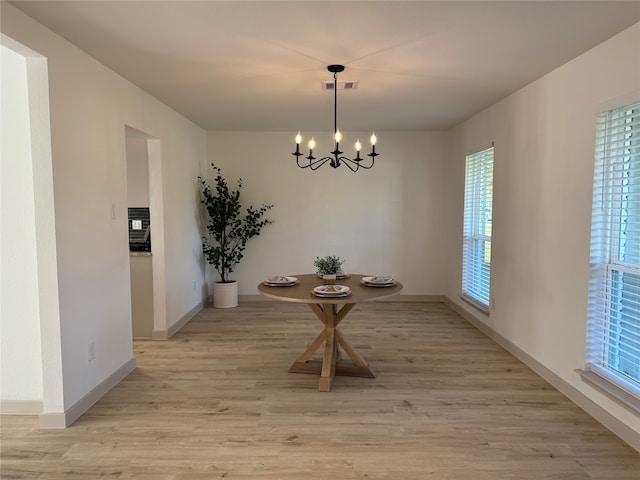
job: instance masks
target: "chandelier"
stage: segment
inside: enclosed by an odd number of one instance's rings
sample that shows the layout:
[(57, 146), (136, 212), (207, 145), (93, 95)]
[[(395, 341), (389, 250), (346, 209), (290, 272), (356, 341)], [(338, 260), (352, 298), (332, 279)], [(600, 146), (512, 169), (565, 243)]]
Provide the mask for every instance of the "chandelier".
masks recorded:
[(334, 151), (330, 152), (332, 156), (326, 156), (320, 159), (313, 156), (313, 150), (316, 144), (313, 136), (308, 144), (309, 150), (309, 155), (305, 157), (306, 161), (301, 161), (300, 157), (304, 155), (300, 151), (300, 145), (302, 137), (299, 131), (295, 138), (296, 146), (296, 150), (292, 155), (296, 156), (296, 161), (299, 168), (309, 168), (314, 171), (328, 162), (331, 167), (336, 168), (343, 164), (347, 166), (351, 171), (356, 172), (361, 168), (365, 169), (369, 169), (373, 167), (375, 161), (375, 157), (379, 155), (375, 150), (377, 139), (374, 132), (370, 137), (371, 147), (371, 153), (367, 154), (370, 160), (360, 157), (361, 145), (359, 139), (355, 143), (356, 154), (356, 158), (353, 159), (343, 156), (339, 146), (342, 136), (337, 126), (337, 93), (338, 87), (337, 78), (337, 74), (346, 68), (342, 65), (329, 65), (327, 68), (329, 72), (333, 72), (334, 82), (333, 88), (334, 92), (334, 134), (335, 146)]

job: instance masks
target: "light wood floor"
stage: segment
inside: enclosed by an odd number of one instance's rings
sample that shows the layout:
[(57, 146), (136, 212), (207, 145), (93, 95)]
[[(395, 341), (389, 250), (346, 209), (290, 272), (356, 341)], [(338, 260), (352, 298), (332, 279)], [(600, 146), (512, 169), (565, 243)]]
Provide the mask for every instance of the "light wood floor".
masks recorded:
[(640, 455), (443, 304), (431, 303), (382, 303), (357, 305), (340, 327), (378, 375), (374, 379), (337, 377), (331, 393), (318, 392), (318, 376), (287, 373), (291, 364), (322, 327), (306, 305), (258, 302), (227, 310), (207, 308), (169, 341), (135, 341), (134, 349), (139, 368), (66, 430), (38, 431), (36, 417), (2, 417), (1, 479), (80, 479), (199, 480), (203, 479), (328, 480), (375, 479), (414, 480), (593, 479), (640, 480)]

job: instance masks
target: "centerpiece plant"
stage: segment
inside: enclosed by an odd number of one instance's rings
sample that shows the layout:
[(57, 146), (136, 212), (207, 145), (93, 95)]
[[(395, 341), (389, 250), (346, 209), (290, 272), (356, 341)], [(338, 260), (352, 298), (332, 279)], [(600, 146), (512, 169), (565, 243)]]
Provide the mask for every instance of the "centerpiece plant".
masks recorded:
[(243, 213), (240, 197), (243, 179), (239, 178), (236, 190), (230, 189), (226, 180), (222, 175), (221, 169), (212, 163), (211, 165), (216, 174), (212, 187), (201, 177), (197, 177), (201, 185), (202, 201), (208, 214), (209, 220), (206, 226), (207, 235), (203, 237), (203, 252), (208, 263), (214, 266), (219, 275), (222, 283), (231, 283), (229, 276), (243, 258), (247, 243), (252, 238), (258, 236), (266, 225), (272, 224), (273, 220), (265, 218), (267, 213), (274, 205), (263, 204), (257, 208), (252, 205), (246, 208)]
[(342, 272), (342, 264), (346, 261), (339, 257), (331, 255), (321, 258), (317, 257), (313, 264), (317, 268), (317, 272), (319, 276), (330, 275), (336, 275)]

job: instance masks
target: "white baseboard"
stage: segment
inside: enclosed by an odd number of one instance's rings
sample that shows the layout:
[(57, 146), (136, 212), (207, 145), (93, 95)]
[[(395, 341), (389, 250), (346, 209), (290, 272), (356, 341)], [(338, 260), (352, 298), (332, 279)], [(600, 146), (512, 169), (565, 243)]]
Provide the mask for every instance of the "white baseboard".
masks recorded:
[(43, 412), (43, 400), (0, 400), (0, 414), (5, 415), (37, 415)]
[(444, 302), (474, 326), (513, 355), (573, 402), (600, 423), (640, 453), (640, 434), (619, 420), (580, 391), (546, 367), (531, 356), (476, 317), (447, 297)]
[(62, 429), (67, 428), (67, 418), (66, 413), (41, 413), (39, 416), (39, 423), (40, 429)]
[(63, 413), (41, 413), (39, 417), (40, 429), (61, 429), (66, 428), (74, 422), (101, 398), (117, 385), (136, 368), (136, 361), (134, 357), (126, 362), (112, 374), (99, 384)]
[(175, 323), (167, 330), (152, 331), (152, 340), (168, 340), (191, 320), (204, 308), (204, 302), (200, 302), (185, 314)]
[[(445, 296), (441, 295), (401, 295), (382, 300), (380, 301), (389, 302), (402, 302), (441, 303), (445, 302)], [(245, 294), (245, 295), (238, 295), (239, 303), (246, 303), (262, 301), (281, 301), (275, 299), (269, 298), (259, 294)]]
[(443, 303), (445, 300), (445, 296), (441, 295), (407, 295), (401, 294), (401, 295), (387, 299), (382, 301), (389, 302), (402, 302), (433, 303)]

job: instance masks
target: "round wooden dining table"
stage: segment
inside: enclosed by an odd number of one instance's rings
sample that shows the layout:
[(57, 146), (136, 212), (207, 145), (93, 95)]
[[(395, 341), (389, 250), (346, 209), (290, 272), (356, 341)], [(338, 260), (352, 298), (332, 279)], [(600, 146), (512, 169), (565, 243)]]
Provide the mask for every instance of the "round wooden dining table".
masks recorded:
[[(375, 374), (363, 357), (353, 348), (338, 326), (357, 303), (383, 300), (399, 295), (403, 289), (402, 283), (396, 282), (390, 286), (366, 286), (362, 280), (365, 276), (358, 274), (352, 274), (345, 278), (336, 279), (335, 284), (349, 287), (350, 295), (342, 297), (320, 297), (314, 294), (314, 288), (323, 285), (323, 279), (316, 274), (291, 275), (297, 279), (296, 284), (291, 286), (273, 286), (263, 282), (258, 285), (259, 292), (266, 297), (288, 302), (307, 304), (324, 326), (323, 330), (300, 356), (295, 361), (288, 371), (292, 373), (320, 374), (319, 391), (330, 391), (336, 375), (374, 378)], [(312, 360), (314, 353), (323, 346), (322, 361)], [(342, 351), (348, 356), (350, 361), (343, 359)]]

